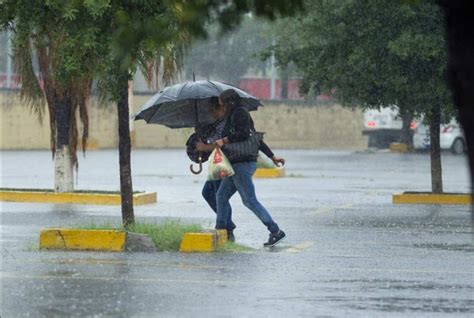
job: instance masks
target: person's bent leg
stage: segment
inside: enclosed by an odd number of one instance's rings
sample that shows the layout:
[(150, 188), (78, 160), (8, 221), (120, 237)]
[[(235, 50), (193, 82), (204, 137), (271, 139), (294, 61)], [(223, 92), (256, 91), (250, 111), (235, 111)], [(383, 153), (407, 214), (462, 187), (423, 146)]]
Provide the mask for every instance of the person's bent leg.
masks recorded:
[(235, 171), (235, 175), (233, 177), (235, 186), (241, 197), (244, 205), (248, 208), (258, 217), (271, 233), (278, 233), (279, 229), (278, 225), (274, 222), (270, 214), (257, 199), (255, 192), (255, 188), (252, 179), (252, 177), (256, 169), (256, 162), (243, 162), (232, 165)]
[(229, 201), (231, 197), (235, 194), (236, 190), (232, 177), (228, 177), (223, 179), (220, 185), (216, 196), (217, 210), (216, 229), (225, 229), (231, 232), (234, 228), (236, 226), (232, 227), (231, 215), (232, 211), (231, 206)]
[[(202, 195), (213, 211), (217, 214), (217, 192), (219, 188), (222, 181), (223, 180), (215, 180), (211, 181), (207, 181), (204, 185), (203, 189), (202, 190)], [(230, 229), (235, 229), (236, 227), (232, 220), (232, 210), (231, 208), (229, 215), (229, 219), (227, 228)]]

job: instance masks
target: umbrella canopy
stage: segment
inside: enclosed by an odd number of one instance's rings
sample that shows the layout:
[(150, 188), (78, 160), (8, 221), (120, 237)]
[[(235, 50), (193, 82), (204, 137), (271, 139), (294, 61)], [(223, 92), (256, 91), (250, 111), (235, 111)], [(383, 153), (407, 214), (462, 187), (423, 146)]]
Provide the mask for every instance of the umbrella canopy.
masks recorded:
[(222, 92), (228, 89), (233, 89), (241, 96), (242, 105), (250, 111), (256, 110), (262, 104), (257, 98), (232, 85), (213, 81), (196, 81), (194, 82), (185, 82), (167, 87), (149, 99), (133, 117), (135, 121), (142, 119), (149, 123), (161, 124), (172, 128), (195, 127), (202, 124), (214, 122), (214, 120), (210, 115), (208, 109), (212, 97), (217, 97)]

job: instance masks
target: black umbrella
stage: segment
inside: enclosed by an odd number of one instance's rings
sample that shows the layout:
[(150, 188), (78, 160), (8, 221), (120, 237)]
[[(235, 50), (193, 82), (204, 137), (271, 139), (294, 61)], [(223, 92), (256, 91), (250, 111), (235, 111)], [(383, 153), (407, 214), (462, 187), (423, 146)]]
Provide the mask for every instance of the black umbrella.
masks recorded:
[(213, 81), (197, 81), (193, 82), (186, 82), (170, 86), (165, 88), (148, 100), (134, 116), (134, 120), (144, 119), (147, 123), (161, 124), (171, 128), (196, 127), (200, 125), (213, 122), (214, 120), (210, 115), (208, 109), (211, 98), (219, 96), (224, 90), (231, 89), (235, 90), (241, 98), (242, 105), (250, 111), (256, 110), (262, 104), (257, 98), (232, 85)]

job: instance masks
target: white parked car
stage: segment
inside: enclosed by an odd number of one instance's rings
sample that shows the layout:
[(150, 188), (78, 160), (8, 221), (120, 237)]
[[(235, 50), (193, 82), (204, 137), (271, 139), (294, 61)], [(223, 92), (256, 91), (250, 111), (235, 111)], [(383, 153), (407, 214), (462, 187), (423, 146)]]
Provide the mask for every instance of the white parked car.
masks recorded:
[[(390, 143), (399, 141), (402, 129), (402, 120), (399, 115), (398, 107), (395, 106), (391, 107), (384, 107), (379, 110), (375, 109), (368, 109), (363, 112), (364, 120), (364, 128), (362, 132), (363, 135), (368, 135), (369, 138), (368, 143), (368, 147), (385, 148), (389, 148)], [(416, 121), (412, 121), (410, 129), (414, 129), (416, 126)]]
[[(463, 154), (466, 150), (466, 144), (464, 134), (462, 129), (458, 123), (454, 119), (450, 123), (446, 124), (442, 124), (440, 128), (440, 146), (442, 150), (451, 150), (452, 153), (457, 154)], [(430, 143), (429, 127), (420, 122), (414, 133), (413, 140), (414, 148), (420, 150), (425, 150), (430, 149), (431, 144)]]

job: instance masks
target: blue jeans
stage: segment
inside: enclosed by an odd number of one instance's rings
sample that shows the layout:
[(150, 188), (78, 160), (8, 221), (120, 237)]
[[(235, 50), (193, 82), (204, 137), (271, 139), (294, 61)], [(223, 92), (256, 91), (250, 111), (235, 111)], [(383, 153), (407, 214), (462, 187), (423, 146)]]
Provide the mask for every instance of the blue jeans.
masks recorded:
[(229, 202), (230, 198), (237, 192), (239, 192), (244, 205), (248, 208), (258, 217), (271, 233), (275, 233), (279, 231), (279, 227), (273, 220), (269, 213), (260, 203), (256, 198), (255, 189), (252, 179), (252, 177), (256, 169), (256, 162), (240, 162), (231, 165), (235, 171), (235, 175), (223, 179), (217, 191), (217, 212), (216, 229), (230, 229), (228, 225), (231, 218), (231, 206)]
[[(217, 203), (216, 196), (222, 180), (215, 180), (213, 181), (206, 181), (202, 190), (202, 195), (203, 197), (209, 205), (214, 212), (217, 213)], [(232, 211), (230, 211), (229, 222), (229, 224), (227, 224), (226, 229), (231, 230), (235, 229), (236, 225), (232, 222)]]

